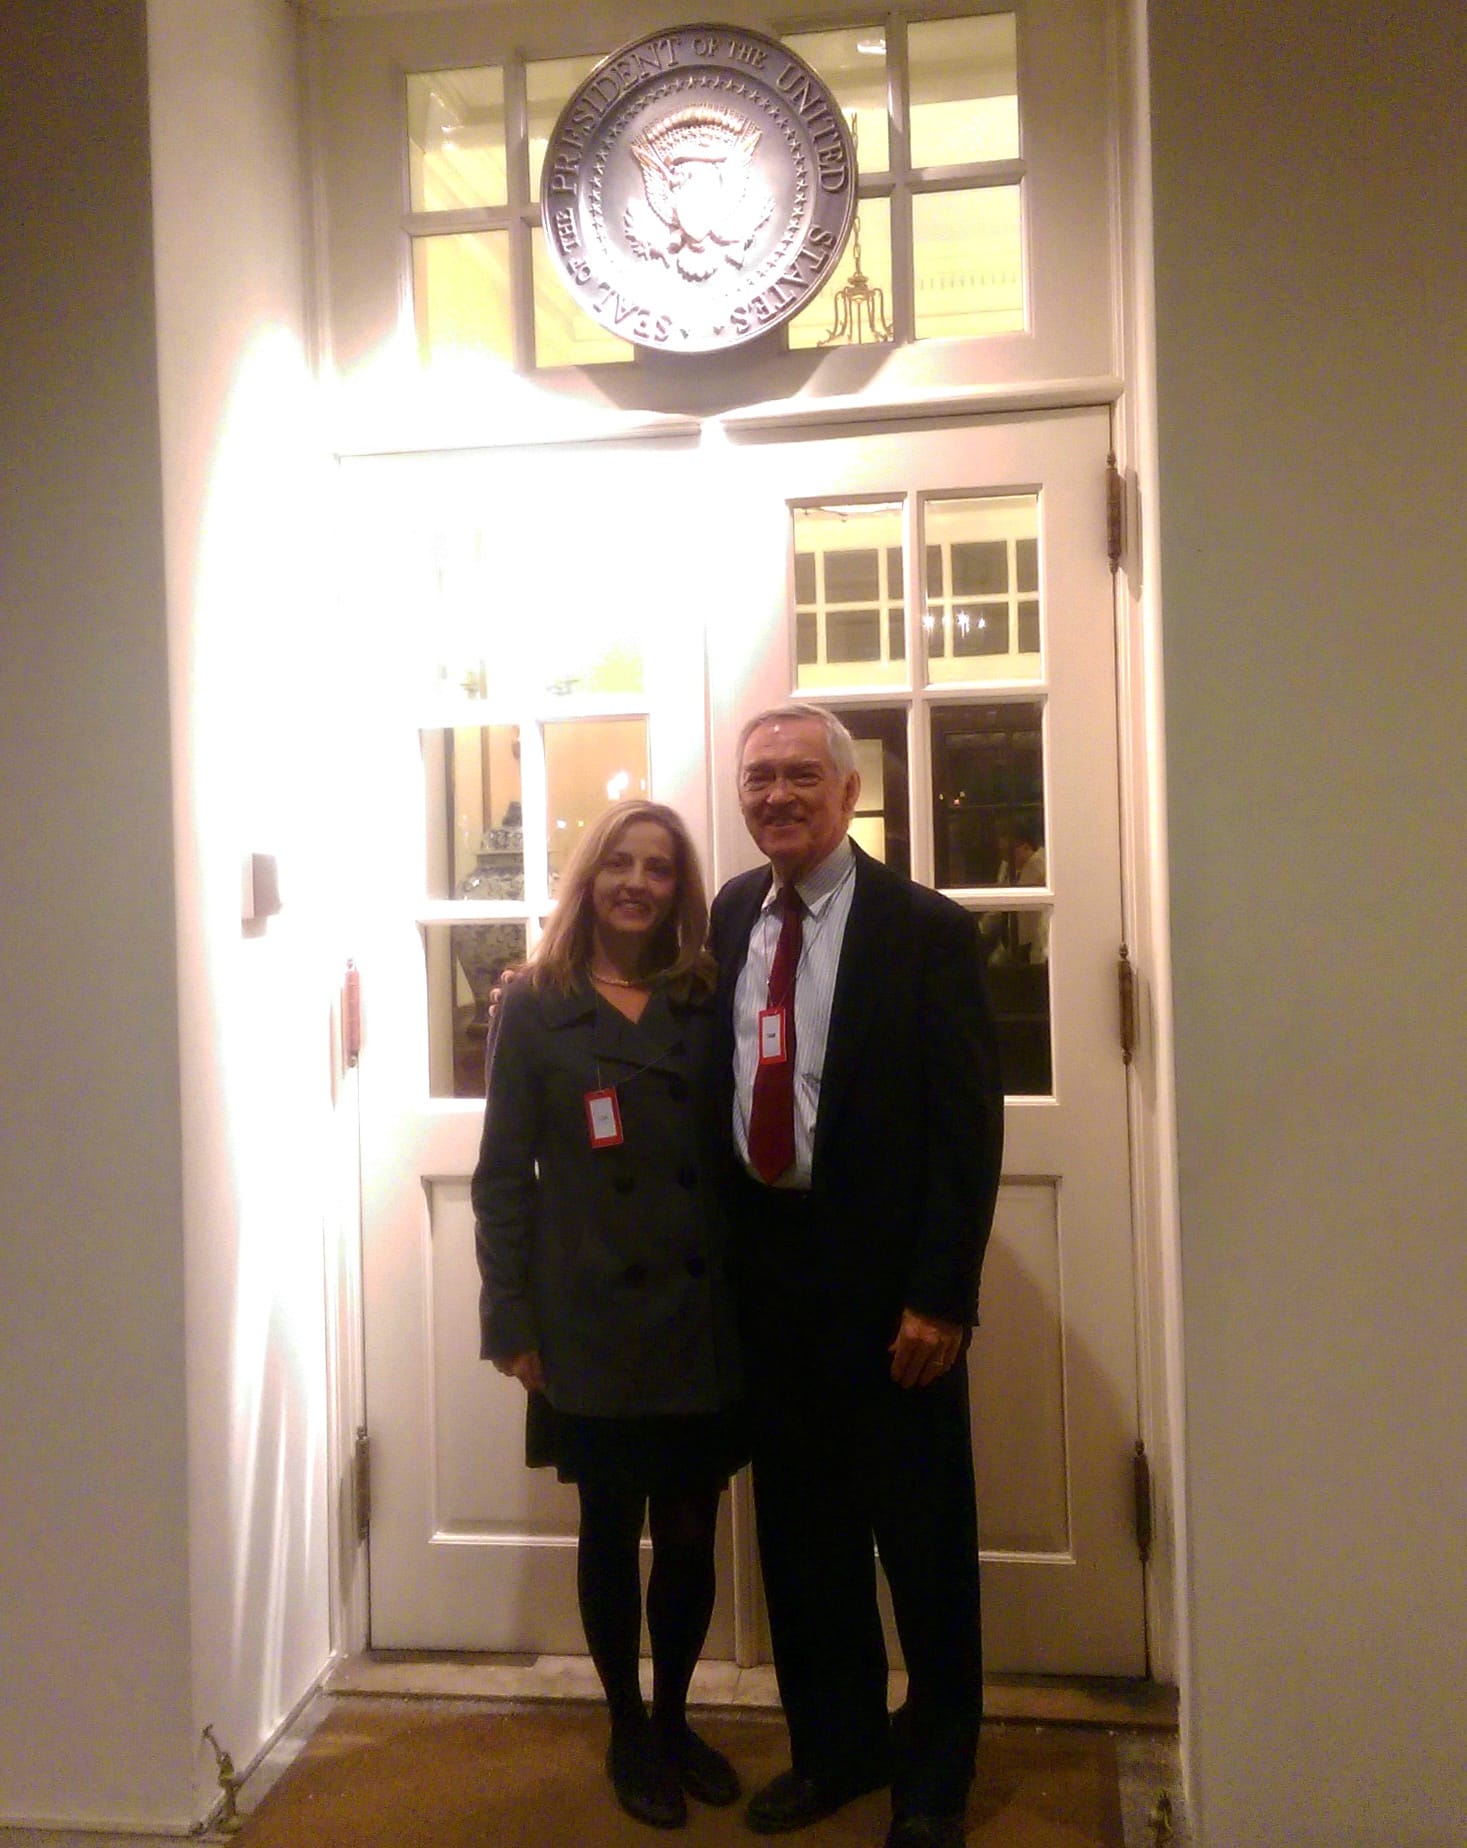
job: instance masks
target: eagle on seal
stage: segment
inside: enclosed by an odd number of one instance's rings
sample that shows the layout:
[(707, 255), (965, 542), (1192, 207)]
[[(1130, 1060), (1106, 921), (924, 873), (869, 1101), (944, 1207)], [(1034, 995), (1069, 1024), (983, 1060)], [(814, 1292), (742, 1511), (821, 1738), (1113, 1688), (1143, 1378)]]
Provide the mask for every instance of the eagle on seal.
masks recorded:
[(707, 281), (725, 264), (741, 268), (754, 237), (774, 211), (774, 197), (754, 172), (753, 159), (762, 131), (734, 110), (704, 104), (676, 111), (631, 139), (630, 151), (642, 174), (644, 199), (630, 198), (622, 223), (629, 247), (638, 258), (673, 263), (686, 281)]

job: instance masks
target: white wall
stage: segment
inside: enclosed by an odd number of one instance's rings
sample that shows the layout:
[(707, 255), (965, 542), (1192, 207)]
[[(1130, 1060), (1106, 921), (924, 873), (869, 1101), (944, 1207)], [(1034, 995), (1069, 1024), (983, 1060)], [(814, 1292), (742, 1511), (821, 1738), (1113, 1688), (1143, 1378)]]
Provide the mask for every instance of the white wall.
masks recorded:
[[(189, 1379), (189, 1508), (192, 1549), (194, 1740), (207, 1722), (242, 1767), (289, 1714), (330, 1657), (329, 1524), (335, 1461), (328, 1453), (327, 1251), (334, 1222), (333, 1011), (345, 965), (335, 928), (343, 870), (332, 856), (348, 791), (350, 719), (333, 696), (337, 617), (322, 566), (329, 478), (308, 351), (299, 18), (284, 0), (148, 0), (163, 456), (179, 878), (179, 967)], [(283, 910), (267, 922), (241, 926), (241, 862), (251, 851), (276, 857)], [(200, 1743), (193, 1766), (201, 1796), (214, 1785), (213, 1755)]]
[[(341, 1176), (354, 1134), (332, 1035), (343, 953), (332, 926), (344, 880), (330, 847), (345, 806), (350, 743), (328, 685), (336, 617), (317, 571), (328, 469), (315, 427), (305, 328), (297, 16), (285, 0), (50, 0), (0, 41), (0, 176), (7, 306), (0, 369), (7, 450), (0, 491), (0, 831), (5, 953), (0, 960), (0, 1429), (0, 1822), (186, 1830), (218, 1796), (206, 1722), (243, 1767), (310, 1686), (330, 1651), (327, 1532), (341, 1472), (328, 1451), (327, 1274), (337, 1275)], [(241, 926), (240, 862), (248, 849), (277, 855), (285, 910), (266, 926)]]
[(1467, 1403), (1467, 1149), (1463, 1023), (1467, 1013), (1467, 520), (1464, 516), (1467, 165), (1462, 132), (1467, 16), (1456, 0), (1399, 9), (1202, 0), (1151, 9), (1157, 301), (1160, 549), (1167, 712), (1189, 1506), (1191, 1663), (1185, 1744), (1203, 1848), (1444, 1848), (1467, 1839), (1467, 1473), (1462, 1410)]
[(0, 62), (0, 194), (6, 305), (0, 363), (5, 453), (0, 479), (0, 1067), (0, 1662), (0, 1814), (4, 1819), (188, 1821), (190, 1639), (184, 1374), (184, 1307), (169, 719), (152, 280), (143, 5), (51, 0), (5, 37)]

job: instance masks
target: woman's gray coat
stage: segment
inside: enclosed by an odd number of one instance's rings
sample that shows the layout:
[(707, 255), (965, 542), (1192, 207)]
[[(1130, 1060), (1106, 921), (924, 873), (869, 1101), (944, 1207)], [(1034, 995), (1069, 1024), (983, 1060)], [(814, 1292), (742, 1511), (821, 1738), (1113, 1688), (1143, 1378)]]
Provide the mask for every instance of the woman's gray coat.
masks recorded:
[[(708, 1413), (738, 1398), (741, 1381), (725, 1262), (723, 1214), (716, 1189), (722, 1147), (716, 1117), (712, 1002), (681, 1003), (656, 992), (635, 1024), (585, 986), (566, 996), (521, 979), (502, 998), (490, 1044), (485, 1125), (472, 1188), (481, 1289), (481, 1355), (496, 1360), (539, 1349), (551, 1402), (559, 1411), (597, 1416)], [(592, 1148), (587, 1120), (587, 1093), (616, 1087), (624, 1137), (617, 1147)]]

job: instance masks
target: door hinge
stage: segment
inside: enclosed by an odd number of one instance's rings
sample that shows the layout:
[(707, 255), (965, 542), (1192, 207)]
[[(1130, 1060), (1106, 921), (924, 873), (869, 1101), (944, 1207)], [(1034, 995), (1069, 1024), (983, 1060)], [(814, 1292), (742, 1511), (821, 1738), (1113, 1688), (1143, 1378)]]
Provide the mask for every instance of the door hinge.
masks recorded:
[(1119, 1008), (1119, 1030), (1123, 1062), (1128, 1065), (1133, 1061), (1137, 1032), (1137, 1000), (1135, 967), (1130, 959), (1128, 946), (1123, 943), (1119, 951), (1117, 969)]
[(342, 1048), (347, 1067), (354, 1067), (358, 1062), (362, 1045), (361, 1015), (360, 973), (354, 961), (348, 960), (343, 986), (341, 1010), (342, 1016)]
[(1106, 503), (1107, 551), (1110, 569), (1113, 575), (1119, 571), (1122, 559), (1125, 536), (1125, 478), (1117, 463), (1116, 455), (1112, 452), (1107, 456), (1106, 473)]
[(352, 1501), (357, 1541), (364, 1544), (369, 1539), (372, 1511), (370, 1441), (365, 1425), (357, 1427), (352, 1456)]
[(1137, 1548), (1143, 1566), (1150, 1562), (1153, 1538), (1153, 1515), (1151, 1469), (1143, 1441), (1139, 1438), (1135, 1441), (1132, 1461), (1135, 1532)]

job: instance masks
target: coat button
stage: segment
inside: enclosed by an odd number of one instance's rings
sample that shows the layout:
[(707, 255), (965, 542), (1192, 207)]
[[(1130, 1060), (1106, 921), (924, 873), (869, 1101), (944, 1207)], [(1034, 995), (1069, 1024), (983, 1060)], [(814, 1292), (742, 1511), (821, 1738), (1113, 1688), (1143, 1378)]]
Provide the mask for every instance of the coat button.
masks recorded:
[(647, 1276), (646, 1265), (639, 1263), (634, 1263), (626, 1267), (623, 1276), (623, 1281), (630, 1286), (638, 1287), (645, 1283)]
[(706, 1261), (701, 1255), (693, 1254), (686, 1261), (686, 1269), (689, 1275), (696, 1279), (704, 1276), (707, 1269)]
[(623, 1172), (616, 1175), (613, 1180), (613, 1186), (615, 1191), (622, 1195), (630, 1194), (634, 1187), (634, 1179), (632, 1175)]
[(678, 1102), (685, 1101), (690, 1091), (687, 1083), (680, 1075), (671, 1074), (667, 1082), (667, 1092), (671, 1099)]
[(691, 1164), (684, 1164), (676, 1171), (676, 1179), (681, 1186), (687, 1189), (691, 1189), (696, 1185), (698, 1177), (696, 1168)]

